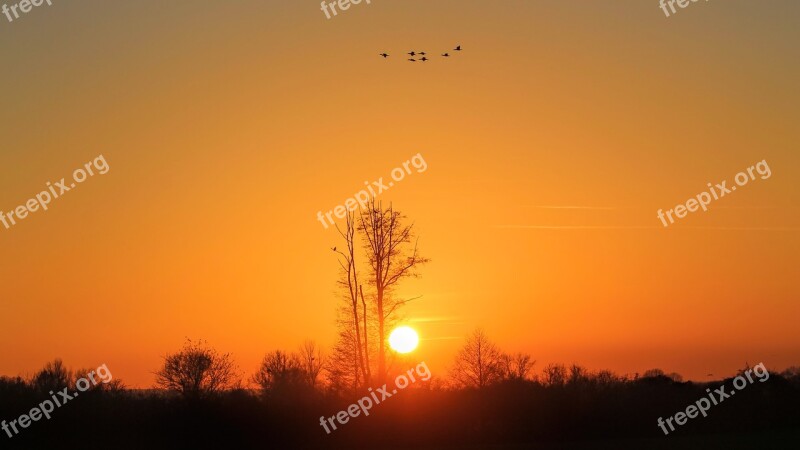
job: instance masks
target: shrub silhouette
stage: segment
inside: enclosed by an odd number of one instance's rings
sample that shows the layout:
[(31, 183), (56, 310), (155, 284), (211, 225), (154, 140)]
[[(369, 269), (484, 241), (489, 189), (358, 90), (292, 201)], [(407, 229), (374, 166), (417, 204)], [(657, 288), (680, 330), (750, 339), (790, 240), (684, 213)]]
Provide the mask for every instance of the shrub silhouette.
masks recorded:
[(54, 361), (46, 363), (44, 367), (33, 376), (31, 380), (31, 386), (40, 394), (46, 395), (51, 391), (55, 392), (71, 385), (72, 381), (72, 374), (64, 365), (61, 359), (55, 359)]
[(169, 391), (176, 392), (185, 397), (196, 399), (236, 387), (241, 383), (231, 354), (220, 354), (203, 341), (193, 342), (188, 339), (183, 348), (178, 352), (164, 357), (164, 364), (160, 370), (155, 373), (157, 386)]

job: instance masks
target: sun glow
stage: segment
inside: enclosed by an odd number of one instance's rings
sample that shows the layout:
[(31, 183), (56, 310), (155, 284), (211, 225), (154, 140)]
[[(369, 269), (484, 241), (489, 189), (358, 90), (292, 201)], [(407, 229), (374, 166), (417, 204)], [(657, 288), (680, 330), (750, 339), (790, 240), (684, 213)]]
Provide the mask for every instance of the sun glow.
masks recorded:
[(389, 336), (389, 343), (391, 348), (398, 353), (409, 353), (417, 348), (419, 341), (419, 337), (415, 330), (407, 326), (402, 326), (395, 329)]

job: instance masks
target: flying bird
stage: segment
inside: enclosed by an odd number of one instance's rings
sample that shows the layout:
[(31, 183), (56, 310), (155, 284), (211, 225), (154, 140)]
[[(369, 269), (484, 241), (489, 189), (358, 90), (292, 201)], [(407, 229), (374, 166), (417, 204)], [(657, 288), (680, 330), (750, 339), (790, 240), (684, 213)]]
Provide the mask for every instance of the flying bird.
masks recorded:
[(407, 54), (413, 57), (417, 54), (413, 51), (412, 51)]
[(462, 49), (460, 45), (459, 45), (453, 50), (457, 51), (461, 51)]
[(449, 53), (445, 53), (440, 56), (446, 57), (449, 57), (450, 56)]
[(423, 52), (419, 52), (419, 54), (425, 56), (426, 54), (424, 51)]
[(379, 55), (385, 58), (389, 56), (389, 55), (385, 53), (382, 53)]
[(416, 60), (412, 58), (411, 59), (407, 59), (409, 60), (407, 61), (416, 62)]
[(426, 61), (428, 60), (424, 55), (421, 59), (421, 61), (425, 62)]

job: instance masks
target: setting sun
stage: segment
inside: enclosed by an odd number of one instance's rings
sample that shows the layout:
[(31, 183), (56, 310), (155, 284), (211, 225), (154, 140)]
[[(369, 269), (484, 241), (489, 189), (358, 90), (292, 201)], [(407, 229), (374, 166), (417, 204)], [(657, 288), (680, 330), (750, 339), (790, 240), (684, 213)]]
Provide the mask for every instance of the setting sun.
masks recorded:
[(408, 353), (416, 349), (419, 341), (419, 337), (415, 330), (406, 326), (402, 326), (395, 329), (391, 334), (389, 338), (389, 343), (392, 349), (399, 353)]

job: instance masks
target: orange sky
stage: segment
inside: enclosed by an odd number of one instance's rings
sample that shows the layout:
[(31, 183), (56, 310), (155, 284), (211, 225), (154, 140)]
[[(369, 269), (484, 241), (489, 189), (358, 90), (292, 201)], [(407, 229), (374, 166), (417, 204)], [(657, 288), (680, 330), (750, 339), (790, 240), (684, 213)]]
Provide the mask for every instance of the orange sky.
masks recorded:
[[(333, 230), (324, 230), (316, 217), (413, 156), (421, 152), (429, 169), (409, 176), (381, 196), (416, 221), (424, 254), (432, 259), (420, 278), (403, 284), (402, 294), (424, 296), (404, 312), (423, 340), (415, 357), (427, 361), (435, 376), (443, 376), (464, 335), (479, 325), (506, 351), (530, 351), (540, 368), (552, 361), (632, 373), (658, 367), (694, 378), (732, 373), (747, 361), (781, 369), (800, 362), (798, 263), (800, 259), (798, 81), (798, 2), (699, 2), (667, 19), (654, 1), (372, 1), (327, 21), (317, 2), (93, 2), (39, 7), (12, 24), (0, 17), (0, 134), (0, 210), (9, 211), (102, 153), (111, 168), (7, 230), (0, 227), (0, 374), (29, 374), (56, 356), (77, 368), (105, 364), (130, 386), (150, 386), (162, 355), (179, 348), (185, 337), (205, 339), (222, 351), (232, 352), (248, 376), (267, 350), (296, 348), (307, 337), (329, 346), (334, 338), (336, 261), (329, 248), (340, 243)], [(674, 206), (763, 159), (769, 163), (773, 177), (756, 181), (665, 229), (655, 213)], [(421, 48), (435, 55), (460, 43), (466, 50), (449, 59), (407, 64), (400, 53)]]

